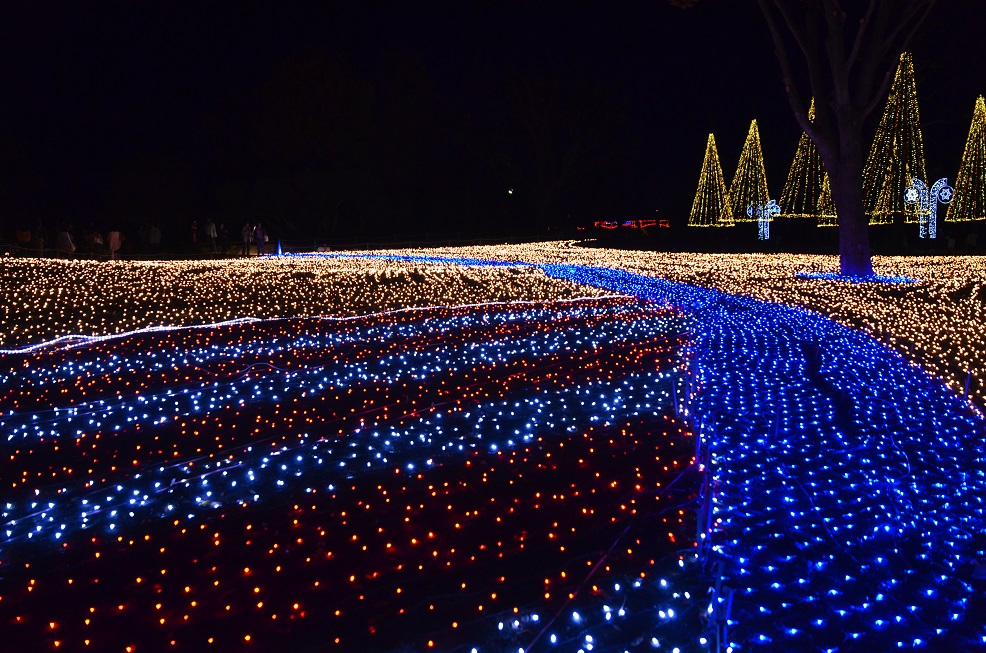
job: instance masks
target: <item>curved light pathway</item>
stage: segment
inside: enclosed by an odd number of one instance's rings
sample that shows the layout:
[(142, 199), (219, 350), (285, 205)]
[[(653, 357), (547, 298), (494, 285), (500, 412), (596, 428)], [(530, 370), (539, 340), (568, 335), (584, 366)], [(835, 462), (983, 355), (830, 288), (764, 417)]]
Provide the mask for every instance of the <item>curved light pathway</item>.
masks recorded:
[(973, 564), (986, 558), (986, 428), (972, 406), (915, 366), (869, 337), (812, 312), (603, 268), (545, 265), (548, 274), (675, 306), (698, 318), (693, 340), (693, 415), (714, 455), (714, 523), (710, 535), (715, 549), (725, 562), (725, 582), (737, 590), (729, 639), (747, 647), (771, 644), (782, 650), (889, 650), (935, 646), (960, 651), (986, 645), (982, 587), (973, 588)]
[[(155, 640), (189, 650), (236, 650), (277, 638), (256, 623), (281, 624), (303, 642), (388, 650), (408, 645), (463, 650), (744, 650), (970, 649), (986, 643), (981, 597), (971, 567), (986, 556), (986, 432), (982, 416), (938, 381), (872, 339), (814, 313), (605, 268), (549, 264), (537, 266), (549, 275), (636, 298), (427, 309), (340, 320), (249, 321), (61, 343), (0, 355), (0, 432), (4, 437), (0, 615), (14, 642), (44, 641), (53, 648), (127, 644), (127, 628), (154, 617)], [(88, 586), (69, 625), (20, 611), (20, 606)], [(542, 605), (523, 597), (519, 570), (501, 571), (508, 558), (545, 568)], [(358, 256), (460, 265), (516, 265), (475, 259)], [(670, 415), (680, 410), (703, 438), (700, 461), (691, 461), (696, 445)], [(429, 642), (401, 642), (398, 622), (443, 635)], [(58, 551), (70, 577), (36, 577)], [(169, 579), (194, 571), (195, 581), (177, 589)], [(239, 570), (235, 562), (259, 554), (262, 562)], [(344, 592), (335, 584), (353, 569)]]
[[(954, 395), (943, 383), (863, 333), (838, 324), (817, 313), (612, 269), (578, 265), (538, 264), (551, 276), (657, 302), (694, 315), (691, 406), (694, 421), (713, 452), (712, 527), (708, 535), (724, 571), (720, 579), (739, 592), (727, 615), (736, 628), (720, 628), (723, 647), (773, 644), (788, 651), (809, 645), (820, 650), (924, 648), (931, 642), (957, 650), (986, 645), (986, 602), (973, 572), (986, 564), (986, 424), (973, 404)], [(721, 588), (708, 611), (726, 621)], [(445, 259), (414, 257), (418, 261)]]

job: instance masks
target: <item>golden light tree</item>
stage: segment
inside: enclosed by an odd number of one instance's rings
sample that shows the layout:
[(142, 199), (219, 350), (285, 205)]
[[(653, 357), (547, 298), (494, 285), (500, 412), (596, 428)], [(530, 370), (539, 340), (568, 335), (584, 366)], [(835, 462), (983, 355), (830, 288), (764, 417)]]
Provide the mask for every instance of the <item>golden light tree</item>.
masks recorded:
[(707, 140), (707, 145), (697, 190), (689, 216), (688, 226), (703, 227), (713, 227), (734, 226), (733, 217), (730, 207), (729, 199), (715, 142), (714, 135), (710, 133)]
[(760, 217), (755, 209), (750, 216), (747, 207), (765, 207), (769, 200), (769, 196), (761, 144), (756, 120), (752, 120), (736, 171), (729, 189), (729, 197), (733, 218), (737, 222), (757, 222)]
[(891, 90), (864, 168), (863, 196), (866, 213), (870, 216), (870, 224), (891, 224), (898, 215), (904, 216), (905, 222), (917, 222), (920, 216), (903, 202), (903, 194), (913, 177), (927, 180), (924, 150), (912, 57), (909, 52), (902, 52)]
[(833, 200), (830, 181), (828, 174), (823, 172), (823, 176), (817, 203), (814, 211), (817, 218), (817, 227), (838, 227), (838, 221), (836, 208)]
[[(821, 191), (824, 171), (822, 161), (816, 145), (806, 133), (802, 132), (796, 150), (780, 199), (781, 217), (798, 218), (815, 218)], [(813, 123), (815, 115), (814, 99), (812, 99), (808, 111), (808, 119)]]
[(948, 208), (945, 221), (973, 221), (986, 219), (986, 107), (983, 96), (979, 96), (976, 101), (972, 120), (955, 186), (955, 196)]

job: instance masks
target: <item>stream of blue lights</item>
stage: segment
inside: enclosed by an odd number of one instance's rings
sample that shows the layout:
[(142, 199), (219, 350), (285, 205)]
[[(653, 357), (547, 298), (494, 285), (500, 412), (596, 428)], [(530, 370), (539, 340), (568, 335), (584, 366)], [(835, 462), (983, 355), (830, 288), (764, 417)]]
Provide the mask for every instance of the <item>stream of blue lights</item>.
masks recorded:
[(714, 518), (710, 538), (717, 557), (725, 562), (724, 582), (736, 589), (729, 640), (749, 649), (770, 645), (778, 650), (877, 651), (930, 647), (934, 650), (976, 650), (986, 646), (986, 617), (982, 587), (973, 579), (973, 564), (986, 558), (986, 469), (984, 421), (972, 406), (916, 366), (863, 333), (837, 324), (816, 313), (608, 269), (548, 264), (548, 274), (671, 305), (695, 316), (698, 325), (692, 339), (692, 416), (712, 454)]
[[(866, 335), (813, 312), (607, 268), (559, 264), (539, 265), (549, 275), (661, 303), (694, 316), (697, 325), (691, 339), (690, 416), (711, 454), (711, 546), (722, 573), (720, 581), (736, 590), (722, 649), (773, 646), (783, 650), (863, 651), (947, 646), (950, 651), (986, 648), (986, 582), (975, 577), (986, 559), (986, 424), (978, 410), (914, 364)], [(879, 277), (867, 282), (908, 283), (912, 279)], [(725, 616), (721, 606), (709, 606), (710, 616)], [(721, 588), (713, 602), (727, 601)]]

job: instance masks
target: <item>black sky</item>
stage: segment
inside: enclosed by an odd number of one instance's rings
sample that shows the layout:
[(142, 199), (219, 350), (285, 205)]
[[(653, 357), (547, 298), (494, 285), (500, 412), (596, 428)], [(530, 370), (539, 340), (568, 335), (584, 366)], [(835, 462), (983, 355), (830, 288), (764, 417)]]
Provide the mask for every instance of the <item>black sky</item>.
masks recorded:
[[(678, 10), (661, 1), (597, 0), (230, 2), (39, 2), (5, 2), (0, 9), (0, 80), (0, 209), (7, 228), (59, 223), (135, 226), (156, 221), (176, 239), (189, 221), (211, 216), (231, 224), (264, 218), (285, 238), (521, 232), (534, 229), (539, 168), (548, 185), (561, 178), (543, 211), (552, 225), (570, 226), (598, 219), (665, 217), (682, 224), (694, 193), (707, 133), (715, 132), (727, 179), (732, 175), (751, 118), (758, 118), (772, 195), (779, 195), (799, 132), (785, 101), (767, 32), (753, 1), (707, 0), (689, 11)], [(913, 47), (930, 175), (955, 177), (976, 94), (986, 93), (986, 49), (979, 35), (985, 25), (978, 0), (943, 2)], [(578, 144), (583, 147), (566, 168), (565, 154)]]

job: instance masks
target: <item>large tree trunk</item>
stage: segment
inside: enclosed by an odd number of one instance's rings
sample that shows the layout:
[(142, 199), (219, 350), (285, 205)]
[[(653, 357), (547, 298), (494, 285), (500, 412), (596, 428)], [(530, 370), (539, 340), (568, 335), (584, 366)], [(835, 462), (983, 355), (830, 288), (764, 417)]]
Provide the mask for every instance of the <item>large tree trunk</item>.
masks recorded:
[[(788, 100), (798, 123), (817, 145), (828, 173), (839, 225), (840, 272), (847, 277), (872, 276), (868, 224), (862, 201), (862, 158), (863, 122), (883, 97), (891, 77), (889, 70), (878, 83), (880, 71), (886, 69), (887, 60), (903, 51), (937, 0), (871, 0), (867, 3), (836, 0), (757, 0), (773, 40)], [(804, 57), (810, 94), (815, 100), (816, 113), (814, 122), (807, 115), (808, 98), (798, 88), (780, 25), (784, 25)]]
[(839, 226), (840, 273), (844, 276), (853, 277), (864, 277), (873, 275), (869, 237), (868, 218), (864, 210), (862, 193), (863, 177), (863, 164), (860, 147), (850, 145), (843, 150), (844, 156), (831, 165), (827, 162), (833, 202), (836, 208)]

